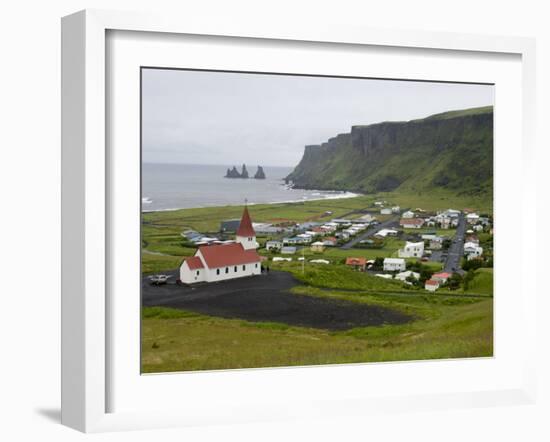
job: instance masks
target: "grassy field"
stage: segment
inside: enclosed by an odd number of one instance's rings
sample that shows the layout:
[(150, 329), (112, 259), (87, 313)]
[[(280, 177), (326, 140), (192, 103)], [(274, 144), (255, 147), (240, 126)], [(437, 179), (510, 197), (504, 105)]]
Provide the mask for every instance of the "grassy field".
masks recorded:
[(406, 325), (356, 328), (347, 331), (333, 332), (310, 328), (292, 327), (275, 323), (256, 323), (233, 319), (214, 318), (183, 311), (160, 308), (147, 308), (143, 309), (142, 334), (142, 371), (148, 373), (177, 371), (328, 364), (493, 356), (493, 311), (492, 298), (467, 298), (458, 296), (428, 295), (419, 296), (411, 295), (328, 292), (305, 287), (302, 292), (314, 296), (326, 296), (386, 306), (414, 314), (418, 319)]
[[(336, 247), (328, 248), (322, 253), (313, 253), (307, 247), (304, 251), (305, 260), (320, 258), (331, 261), (329, 266), (305, 262), (305, 273), (297, 259), (302, 253), (295, 254), (293, 262), (269, 263), (270, 268), (291, 272), (304, 284), (291, 290), (296, 294), (320, 297), (329, 297), (388, 307), (413, 315), (416, 319), (408, 324), (356, 328), (346, 331), (335, 332), (303, 327), (294, 327), (279, 323), (259, 323), (210, 317), (185, 311), (154, 307), (143, 309), (142, 332), (142, 370), (147, 373), (177, 371), (326, 364), (491, 356), (493, 351), (492, 269), (477, 269), (467, 291), (446, 292), (442, 290), (432, 295), (423, 290), (409, 288), (401, 283), (354, 271), (342, 264), (347, 256), (357, 256), (369, 258), (396, 256), (396, 252), (405, 242), (395, 238), (387, 238), (382, 249), (358, 249), (342, 250)], [(182, 230), (192, 229), (205, 233), (217, 233), (221, 220), (241, 217), (242, 205), (214, 208), (191, 209), (143, 214), (142, 235), (142, 273), (161, 272), (176, 268), (184, 258), (194, 254), (195, 248), (189, 246), (181, 235)], [(447, 196), (425, 197), (414, 195), (379, 194), (346, 199), (248, 206), (254, 222), (323, 221), (338, 217), (357, 217), (366, 209), (373, 209), (373, 201), (384, 200), (391, 204), (428, 210), (469, 207), (491, 213), (490, 203), (482, 202), (481, 206), (470, 200)], [(441, 268), (440, 263), (424, 263), (435, 271)], [(453, 229), (437, 232), (450, 237), (454, 233)]]
[(469, 284), (468, 288), (468, 292), (473, 292), (493, 295), (493, 268), (481, 268), (476, 270), (473, 280)]

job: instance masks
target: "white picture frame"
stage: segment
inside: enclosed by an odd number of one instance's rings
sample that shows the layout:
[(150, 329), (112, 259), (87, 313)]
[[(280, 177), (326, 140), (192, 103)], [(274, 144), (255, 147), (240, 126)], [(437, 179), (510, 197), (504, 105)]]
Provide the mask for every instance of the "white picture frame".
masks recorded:
[[(247, 422), (316, 416), (359, 415), (382, 409), (388, 412), (411, 409), (453, 408), (507, 404), (533, 403), (536, 392), (534, 339), (528, 340), (522, 362), (525, 369), (522, 385), (489, 390), (480, 389), (458, 394), (443, 390), (424, 395), (376, 397), (329, 397), (312, 403), (309, 409), (276, 406), (251, 408), (250, 403), (235, 404), (231, 415), (208, 414), (199, 408), (192, 416), (183, 409), (124, 412), (109, 412), (108, 396), (111, 388), (108, 375), (111, 356), (107, 337), (110, 315), (107, 299), (110, 257), (108, 252), (110, 207), (106, 123), (107, 116), (106, 49), (106, 33), (110, 31), (136, 31), (169, 34), (215, 36), (230, 38), (268, 39), (287, 42), (334, 43), (342, 45), (367, 45), (381, 48), (426, 49), (446, 51), (469, 51), (481, 57), (486, 53), (511, 54), (521, 57), (522, 91), (521, 154), (524, 182), (521, 192), (522, 207), (535, 207), (534, 174), (530, 173), (534, 156), (535, 58), (534, 40), (526, 38), (348, 28), (341, 26), (310, 26), (298, 28), (281, 24), (213, 24), (192, 17), (180, 18), (95, 10), (86, 10), (63, 18), (62, 25), (62, 331), (62, 424), (87, 432), (209, 424), (219, 422)], [(521, 283), (523, 315), (521, 319), (526, 336), (535, 336), (536, 288), (534, 279), (525, 278)], [(525, 242), (521, 251), (522, 272), (527, 272), (526, 256), (533, 255), (533, 244)], [(299, 376), (300, 369), (296, 369), (289, 376)], [(209, 382), (207, 373), (202, 375), (202, 382)], [(263, 378), (271, 376), (268, 370), (263, 370)], [(242, 371), (235, 374), (242, 382)], [(355, 375), (362, 367), (354, 367)]]

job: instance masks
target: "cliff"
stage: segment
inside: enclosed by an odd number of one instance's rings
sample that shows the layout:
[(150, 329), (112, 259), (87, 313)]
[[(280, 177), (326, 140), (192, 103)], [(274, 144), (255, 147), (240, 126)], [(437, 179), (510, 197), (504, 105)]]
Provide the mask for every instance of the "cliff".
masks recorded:
[(363, 126), (353, 126), (349, 133), (340, 134), (320, 145), (305, 146), (303, 158), (291, 174), (285, 178), (299, 188), (350, 190), (369, 193), (382, 191), (403, 190), (416, 192), (429, 190), (435, 187), (445, 188), (457, 194), (471, 194), (492, 192), (493, 161), (493, 107), (485, 107), (442, 113), (422, 119), (405, 122), (385, 122)]

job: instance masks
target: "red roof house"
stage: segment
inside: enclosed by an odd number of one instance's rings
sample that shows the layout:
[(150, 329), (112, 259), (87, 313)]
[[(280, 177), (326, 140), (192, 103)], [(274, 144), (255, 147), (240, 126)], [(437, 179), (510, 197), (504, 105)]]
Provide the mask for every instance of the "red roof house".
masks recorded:
[(425, 289), (430, 291), (434, 291), (438, 289), (440, 285), (440, 282), (436, 280), (431, 279), (426, 281), (425, 282)]
[(431, 279), (437, 281), (442, 282), (442, 283), (447, 281), (452, 275), (451, 273), (445, 272), (439, 272), (441, 273), (437, 273), (433, 274)]
[(366, 258), (360, 257), (347, 257), (345, 263), (346, 265), (354, 267), (355, 269), (364, 270), (366, 265)]
[(400, 226), (407, 228), (419, 228), (423, 226), (424, 222), (425, 221), (421, 218), (402, 218), (400, 221)]

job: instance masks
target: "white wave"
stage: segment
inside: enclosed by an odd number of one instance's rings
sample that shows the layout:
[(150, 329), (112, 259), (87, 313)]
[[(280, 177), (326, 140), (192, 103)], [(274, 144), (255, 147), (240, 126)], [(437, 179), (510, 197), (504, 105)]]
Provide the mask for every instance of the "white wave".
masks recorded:
[[(323, 191), (319, 195), (314, 197), (312, 193), (311, 197), (304, 196), (300, 199), (285, 200), (281, 201), (261, 202), (247, 202), (247, 205), (252, 206), (256, 205), (269, 204), (303, 203), (306, 201), (316, 201), (321, 200), (354, 198), (360, 196), (362, 194), (344, 191)], [(152, 212), (157, 212), (174, 211), (193, 208), (211, 208), (236, 205), (242, 205), (237, 203), (238, 204), (232, 204), (212, 205), (189, 207), (182, 207), (147, 210), (142, 210), (143, 213)]]

